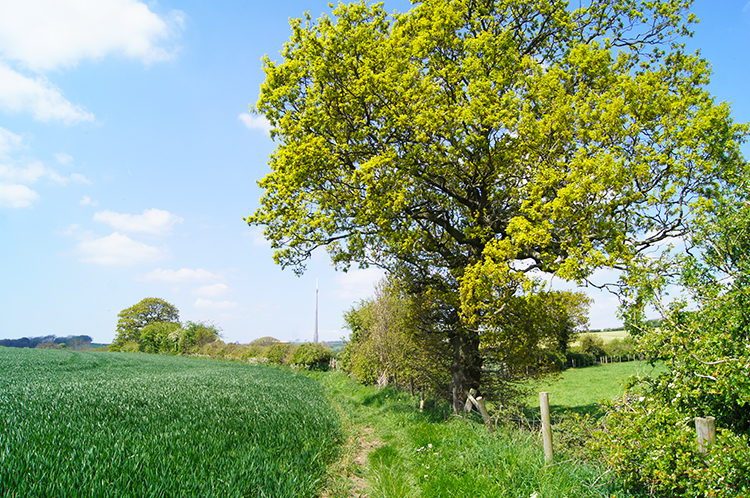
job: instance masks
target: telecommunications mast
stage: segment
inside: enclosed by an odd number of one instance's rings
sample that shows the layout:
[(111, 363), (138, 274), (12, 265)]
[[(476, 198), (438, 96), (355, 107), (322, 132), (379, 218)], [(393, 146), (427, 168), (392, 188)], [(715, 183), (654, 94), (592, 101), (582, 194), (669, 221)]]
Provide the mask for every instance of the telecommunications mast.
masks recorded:
[(315, 315), (314, 332), (313, 339), (313, 343), (318, 343), (318, 281), (316, 278), (316, 284)]

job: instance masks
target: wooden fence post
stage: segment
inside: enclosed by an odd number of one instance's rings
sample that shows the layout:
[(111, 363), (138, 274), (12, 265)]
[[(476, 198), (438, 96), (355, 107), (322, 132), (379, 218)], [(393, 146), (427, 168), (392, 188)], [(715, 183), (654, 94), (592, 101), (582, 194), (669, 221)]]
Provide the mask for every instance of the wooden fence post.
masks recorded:
[(542, 432), (545, 456), (545, 460), (548, 464), (553, 462), (553, 455), (552, 438), (551, 425), (549, 401), (549, 397), (548, 392), (540, 392), (540, 404), (542, 423)]
[(701, 453), (707, 453), (710, 446), (714, 443), (715, 439), (716, 426), (715, 425), (715, 417), (710, 416), (708, 417), (696, 417), (695, 421), (698, 446)]
[(491, 420), (485, 405), (483, 398), (480, 396), (475, 398), (477, 391), (472, 388), (467, 395), (467, 400), (464, 408), (465, 412), (469, 412), (471, 410), (471, 406), (474, 405), (478, 409), (482, 416), (484, 420), (485, 424), (488, 428), (489, 432), (494, 432), (494, 428), (491, 423)]

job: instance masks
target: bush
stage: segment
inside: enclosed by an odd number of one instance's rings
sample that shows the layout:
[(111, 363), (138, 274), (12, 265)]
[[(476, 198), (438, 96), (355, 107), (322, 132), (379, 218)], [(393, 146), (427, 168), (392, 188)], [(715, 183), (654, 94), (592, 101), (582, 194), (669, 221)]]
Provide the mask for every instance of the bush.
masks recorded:
[(636, 344), (634, 338), (630, 336), (623, 339), (615, 338), (604, 346), (606, 356), (621, 358), (634, 353)]
[(594, 334), (583, 334), (579, 337), (578, 344), (579, 342), (578, 351), (585, 354), (590, 354), (596, 358), (607, 355), (603, 338)]
[(270, 363), (279, 364), (288, 364), (290, 356), (293, 352), (295, 348), (292, 344), (277, 342), (267, 346), (263, 355)]
[(572, 365), (575, 360), (575, 366), (578, 367), (592, 365), (596, 362), (596, 357), (590, 353), (586, 353), (575, 350), (569, 350), (566, 354), (566, 360), (568, 364)]
[[(664, 362), (668, 371), (655, 378), (631, 379), (623, 398), (611, 404), (605, 430), (600, 435), (597, 446), (608, 463), (626, 480), (661, 496), (710, 497), (750, 497), (750, 349), (747, 339), (750, 333), (750, 203), (740, 206), (721, 206), (716, 217), (697, 225), (692, 240), (692, 252), (670, 259), (665, 255), (650, 268), (632, 277), (642, 293), (631, 296), (633, 304), (627, 311), (632, 328), (641, 330), (637, 347), (649, 357)], [(695, 417), (714, 416), (718, 430), (716, 440), (706, 455), (699, 452), (693, 425)], [(646, 303), (662, 312), (663, 320), (658, 328), (649, 327), (639, 321)], [(678, 284), (689, 293), (690, 300), (683, 298), (669, 301), (664, 298), (664, 288), (671, 283)], [(667, 280), (663, 275), (677, 275), (677, 281)]]
[(292, 354), (290, 360), (290, 364), (301, 365), (311, 370), (327, 370), (332, 358), (332, 353), (330, 349), (318, 343), (305, 343), (296, 348)]
[(609, 404), (605, 430), (597, 434), (597, 439), (591, 446), (613, 468), (626, 485), (635, 488), (641, 488), (652, 496), (705, 498), (712, 497), (747, 497), (750, 493), (750, 453), (747, 435), (740, 435), (722, 427), (718, 428), (715, 442), (706, 455), (699, 451), (693, 419), (685, 416), (672, 405), (665, 405), (660, 399), (641, 396), (633, 399), (632, 395)]

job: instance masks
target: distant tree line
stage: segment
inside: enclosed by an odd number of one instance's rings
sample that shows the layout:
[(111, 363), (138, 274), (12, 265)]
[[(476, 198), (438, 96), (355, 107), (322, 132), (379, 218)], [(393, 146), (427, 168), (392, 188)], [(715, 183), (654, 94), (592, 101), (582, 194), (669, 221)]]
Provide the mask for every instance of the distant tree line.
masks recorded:
[(159, 298), (146, 298), (138, 303), (121, 311), (118, 315), (117, 335), (108, 350), (118, 352), (138, 352), (156, 354), (196, 355), (266, 364), (296, 365), (311, 369), (326, 370), (332, 359), (332, 353), (330, 347), (314, 343), (298, 345), (283, 343), (272, 337), (265, 337), (255, 340), (249, 345), (227, 344), (220, 340), (220, 328), (212, 323), (190, 321), (180, 322), (178, 309), (173, 305)]
[(17, 339), (4, 339), (0, 340), (0, 346), (20, 348), (65, 348), (79, 350), (89, 349), (93, 339), (89, 335), (84, 335), (57, 337), (54, 335), (45, 335), (47, 336), (29, 337), (24, 337)]

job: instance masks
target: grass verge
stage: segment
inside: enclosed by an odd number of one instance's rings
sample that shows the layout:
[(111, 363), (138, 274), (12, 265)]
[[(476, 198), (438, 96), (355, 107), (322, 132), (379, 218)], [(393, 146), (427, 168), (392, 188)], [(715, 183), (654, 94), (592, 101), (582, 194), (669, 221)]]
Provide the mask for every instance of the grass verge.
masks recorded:
[[(342, 418), (344, 430), (349, 434), (346, 456), (334, 471), (325, 496), (332, 498), (359, 496), (372, 498), (423, 497), (510, 498), (535, 497), (556, 498), (577, 497), (628, 496), (597, 462), (561, 461), (546, 466), (538, 433), (502, 427), (492, 435), (475, 417), (452, 417), (448, 405), (431, 403), (423, 414), (419, 412), (417, 400), (406, 393), (362, 386), (340, 373), (316, 374)], [(363, 434), (376, 443), (370, 447), (365, 463), (358, 465), (356, 456), (363, 450), (358, 444)], [(356, 484), (351, 483), (352, 475), (363, 481)]]

